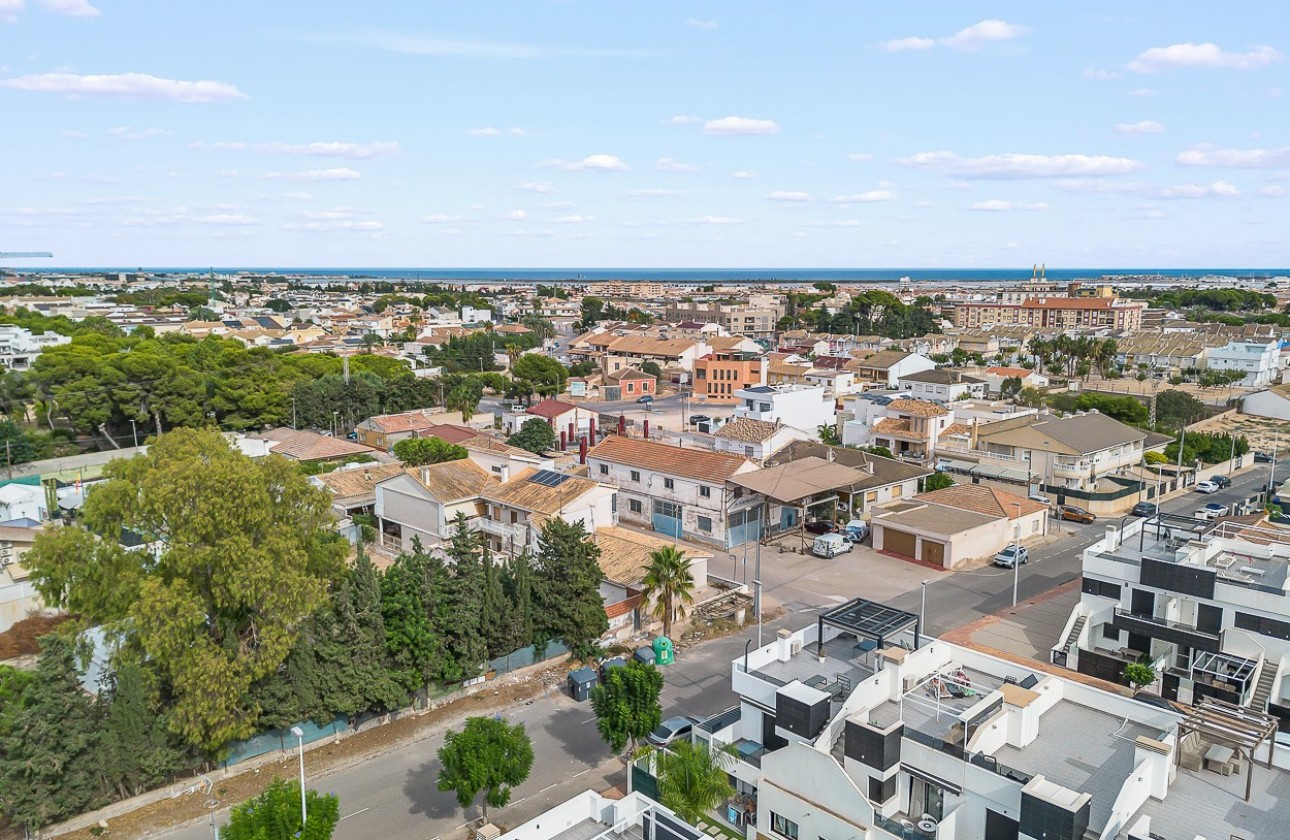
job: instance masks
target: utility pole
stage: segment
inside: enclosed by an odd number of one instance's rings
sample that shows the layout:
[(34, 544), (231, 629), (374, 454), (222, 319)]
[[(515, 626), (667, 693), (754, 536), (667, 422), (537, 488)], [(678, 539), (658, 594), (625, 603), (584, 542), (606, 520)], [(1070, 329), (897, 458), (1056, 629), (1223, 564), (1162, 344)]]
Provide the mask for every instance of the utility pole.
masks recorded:
[(758, 628), (758, 647), (762, 647), (762, 630), (763, 626), (762, 611), (761, 555), (761, 549), (762, 543), (761, 534), (759, 533), (757, 539), (757, 543), (754, 574), (755, 600), (755, 611), (757, 616)]
[(8, 478), (13, 479), (12, 465), (11, 444), (11, 440), (6, 440), (5, 444), (6, 452), (6, 461)]

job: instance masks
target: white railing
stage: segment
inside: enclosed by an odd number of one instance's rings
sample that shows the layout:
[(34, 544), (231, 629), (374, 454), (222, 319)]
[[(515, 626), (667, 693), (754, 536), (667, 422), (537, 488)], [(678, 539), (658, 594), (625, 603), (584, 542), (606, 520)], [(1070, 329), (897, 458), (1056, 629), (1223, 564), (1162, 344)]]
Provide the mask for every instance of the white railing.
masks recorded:
[(519, 524), (509, 524), (481, 517), (468, 520), (469, 530), (480, 531), (522, 544), (526, 542), (527, 526)]
[(938, 452), (950, 452), (977, 457), (986, 458), (991, 460), (1013, 462), (1024, 460), (1018, 456), (984, 450), (978, 450), (965, 447), (959, 447), (951, 445), (940, 445), (936, 448)]

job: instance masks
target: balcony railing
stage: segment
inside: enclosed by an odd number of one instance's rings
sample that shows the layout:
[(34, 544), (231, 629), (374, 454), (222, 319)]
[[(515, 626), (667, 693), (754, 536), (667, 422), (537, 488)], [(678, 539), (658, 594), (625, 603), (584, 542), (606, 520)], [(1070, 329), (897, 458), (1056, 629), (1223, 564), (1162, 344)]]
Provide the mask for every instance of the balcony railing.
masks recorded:
[(484, 532), (504, 539), (513, 541), (518, 544), (526, 544), (527, 526), (522, 524), (510, 524), (482, 517), (478, 517), (468, 521), (468, 526), (471, 530)]
[(1116, 616), (1150, 623), (1157, 626), (1180, 630), (1218, 640), (1219, 634), (1199, 629), (1193, 625), (1166, 619), (1157, 616), (1135, 613), (1121, 607), (1116, 607), (1114, 611)]
[(1216, 652), (1221, 648), (1219, 635), (1186, 624), (1148, 615), (1136, 614), (1122, 608), (1116, 608), (1111, 625), (1116, 629), (1179, 645), (1184, 645), (1204, 651)]

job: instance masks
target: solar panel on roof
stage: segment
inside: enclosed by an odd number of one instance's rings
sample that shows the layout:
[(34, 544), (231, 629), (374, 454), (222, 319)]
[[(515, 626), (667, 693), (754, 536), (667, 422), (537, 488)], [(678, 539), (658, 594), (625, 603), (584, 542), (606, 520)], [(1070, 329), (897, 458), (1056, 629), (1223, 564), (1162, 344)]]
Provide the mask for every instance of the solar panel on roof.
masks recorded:
[(530, 482), (549, 487), (555, 487), (560, 485), (569, 479), (569, 475), (549, 470), (540, 470), (531, 475), (527, 480)]

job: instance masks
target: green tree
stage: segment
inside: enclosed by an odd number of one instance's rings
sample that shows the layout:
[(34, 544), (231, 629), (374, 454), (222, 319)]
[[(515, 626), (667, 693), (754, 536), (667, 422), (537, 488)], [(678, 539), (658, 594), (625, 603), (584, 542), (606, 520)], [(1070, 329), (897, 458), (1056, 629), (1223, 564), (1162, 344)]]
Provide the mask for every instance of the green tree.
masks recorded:
[(425, 552), (418, 540), (414, 540), (412, 550), (399, 556), (381, 578), (381, 601), (387, 646), (396, 677), (405, 690), (411, 691), (421, 687), (444, 671), (447, 655), (445, 641), (436, 624), (435, 618), (441, 609), (447, 609), (439, 603), (445, 598), (446, 571), (441, 561)]
[(556, 336), (556, 329), (553, 323), (540, 315), (534, 314), (525, 317), (521, 320), (521, 324), (530, 330), (541, 339), (545, 341), (552, 339)]
[(1125, 665), (1123, 676), (1135, 689), (1154, 683), (1157, 677), (1155, 670), (1149, 663), (1141, 662), (1133, 662)]
[(445, 399), (445, 408), (451, 411), (460, 411), (464, 422), (469, 422), (473, 417), (483, 396), (483, 387), (481, 381), (474, 377), (457, 377), (449, 383)]
[(467, 809), (482, 791), (483, 814), (487, 818), (488, 806), (503, 807), (509, 802), (511, 790), (525, 781), (529, 776), (534, 760), (532, 745), (523, 724), (510, 725), (501, 717), (469, 717), (461, 731), (450, 731), (438, 753), (441, 769), (438, 784), (439, 791), (453, 791), (460, 806)]
[(614, 753), (621, 753), (627, 746), (629, 754), (635, 753), (638, 743), (660, 725), (662, 716), (660, 696), (664, 681), (663, 673), (655, 666), (633, 659), (624, 667), (611, 668), (606, 672), (604, 683), (593, 687), (591, 693), (591, 704), (597, 719), (598, 731)]
[(482, 672), (488, 653), (484, 625), (493, 618), (484, 613), (485, 579), (484, 564), (492, 561), (485, 557), (480, 533), (469, 529), (465, 514), (459, 512), (453, 523), (449, 541), (443, 550), (450, 562), (446, 567), (449, 573), (437, 623), (447, 645), (446, 671), (441, 678), (451, 681), (458, 681), (475, 677)]
[(935, 472), (931, 475), (926, 477), (922, 480), (922, 492), (931, 492), (955, 485), (955, 480), (949, 474), (942, 472)]
[(733, 745), (713, 750), (708, 745), (679, 740), (669, 746), (667, 751), (656, 754), (656, 765), (661, 803), (691, 825), (703, 818), (735, 794), (729, 779), (729, 771), (735, 760)]
[(233, 808), (227, 825), (220, 832), (220, 837), (226, 840), (330, 840), (339, 820), (339, 798), (334, 794), (322, 795), (311, 789), (305, 790), (305, 803), (307, 818), (302, 826), (300, 783), (275, 779), (262, 794)]
[[(209, 753), (254, 731), (257, 710), (247, 701), (250, 685), (274, 671), (290, 653), (298, 625), (324, 601), (328, 584), (342, 573), (345, 548), (332, 526), (329, 496), (309, 484), (293, 463), (276, 455), (256, 461), (241, 454), (214, 430), (178, 430), (158, 437), (145, 455), (110, 462), (104, 469), (105, 481), (86, 501), (79, 523), (42, 533), (24, 559), (46, 604), (81, 614), (89, 622), (119, 625), (127, 641), (121, 655), (145, 661), (161, 675), (175, 698), (168, 722), (185, 741)], [(125, 530), (149, 540), (149, 550), (128, 550), (117, 541)]]
[(604, 576), (599, 564), (600, 549), (588, 537), (582, 522), (568, 523), (559, 518), (552, 518), (542, 529), (535, 563), (534, 610), (535, 634), (545, 640), (560, 639), (577, 655), (587, 655), (593, 652), (597, 641), (609, 628), (599, 588)]
[(115, 787), (121, 798), (138, 795), (164, 782), (168, 777), (191, 763), (188, 752), (168, 728), (164, 714), (160, 713), (160, 700), (148, 683), (148, 674), (139, 664), (125, 661), (112, 675), (106, 695), (107, 709), (102, 721), (100, 753), (105, 781)]
[(880, 446), (871, 446), (863, 448), (863, 449), (871, 454), (890, 459), (894, 459), (894, 455), (889, 448)]
[(821, 424), (817, 429), (817, 433), (822, 443), (829, 446), (838, 446), (842, 445), (840, 437), (838, 434), (836, 426), (828, 424)]
[(14, 734), (0, 740), (0, 809), (9, 819), (34, 831), (65, 818), (97, 806), (102, 800), (99, 779), (99, 747), (98, 711), (90, 696), (81, 689), (72, 639), (56, 633), (41, 638), (42, 650), (33, 679), (24, 689), (17, 709), (4, 709), (5, 729)]
[(271, 311), (279, 314), (288, 312), (292, 309), (292, 305), (286, 300), (279, 298), (272, 298), (265, 302), (265, 307)]
[(406, 466), (421, 466), (465, 459), (469, 453), (464, 447), (448, 442), (436, 437), (410, 438), (396, 442), (393, 447), (393, 452)]
[(568, 369), (554, 358), (537, 353), (528, 353), (518, 357), (511, 365), (511, 374), (518, 382), (523, 383), (529, 393), (535, 393), (545, 396), (554, 396), (562, 392), (568, 377)]
[(693, 603), (695, 582), (690, 569), (690, 564), (683, 553), (674, 546), (666, 546), (650, 553), (649, 562), (642, 581), (644, 595), (651, 604), (651, 614), (663, 621), (663, 634), (670, 638), (673, 621), (678, 618), (683, 618), (686, 612), (685, 605)]
[(662, 379), (663, 373), (661, 367), (655, 362), (651, 360), (648, 360), (641, 363), (640, 368), (641, 371), (658, 379)]
[(1019, 395), (1022, 390), (1023, 386), (1021, 377), (1007, 377), (1000, 382), (1000, 399), (1009, 399)]
[(537, 454), (541, 454), (553, 450), (556, 444), (555, 432), (547, 421), (540, 418), (534, 418), (525, 421), (519, 429), (506, 440), (508, 444)]

